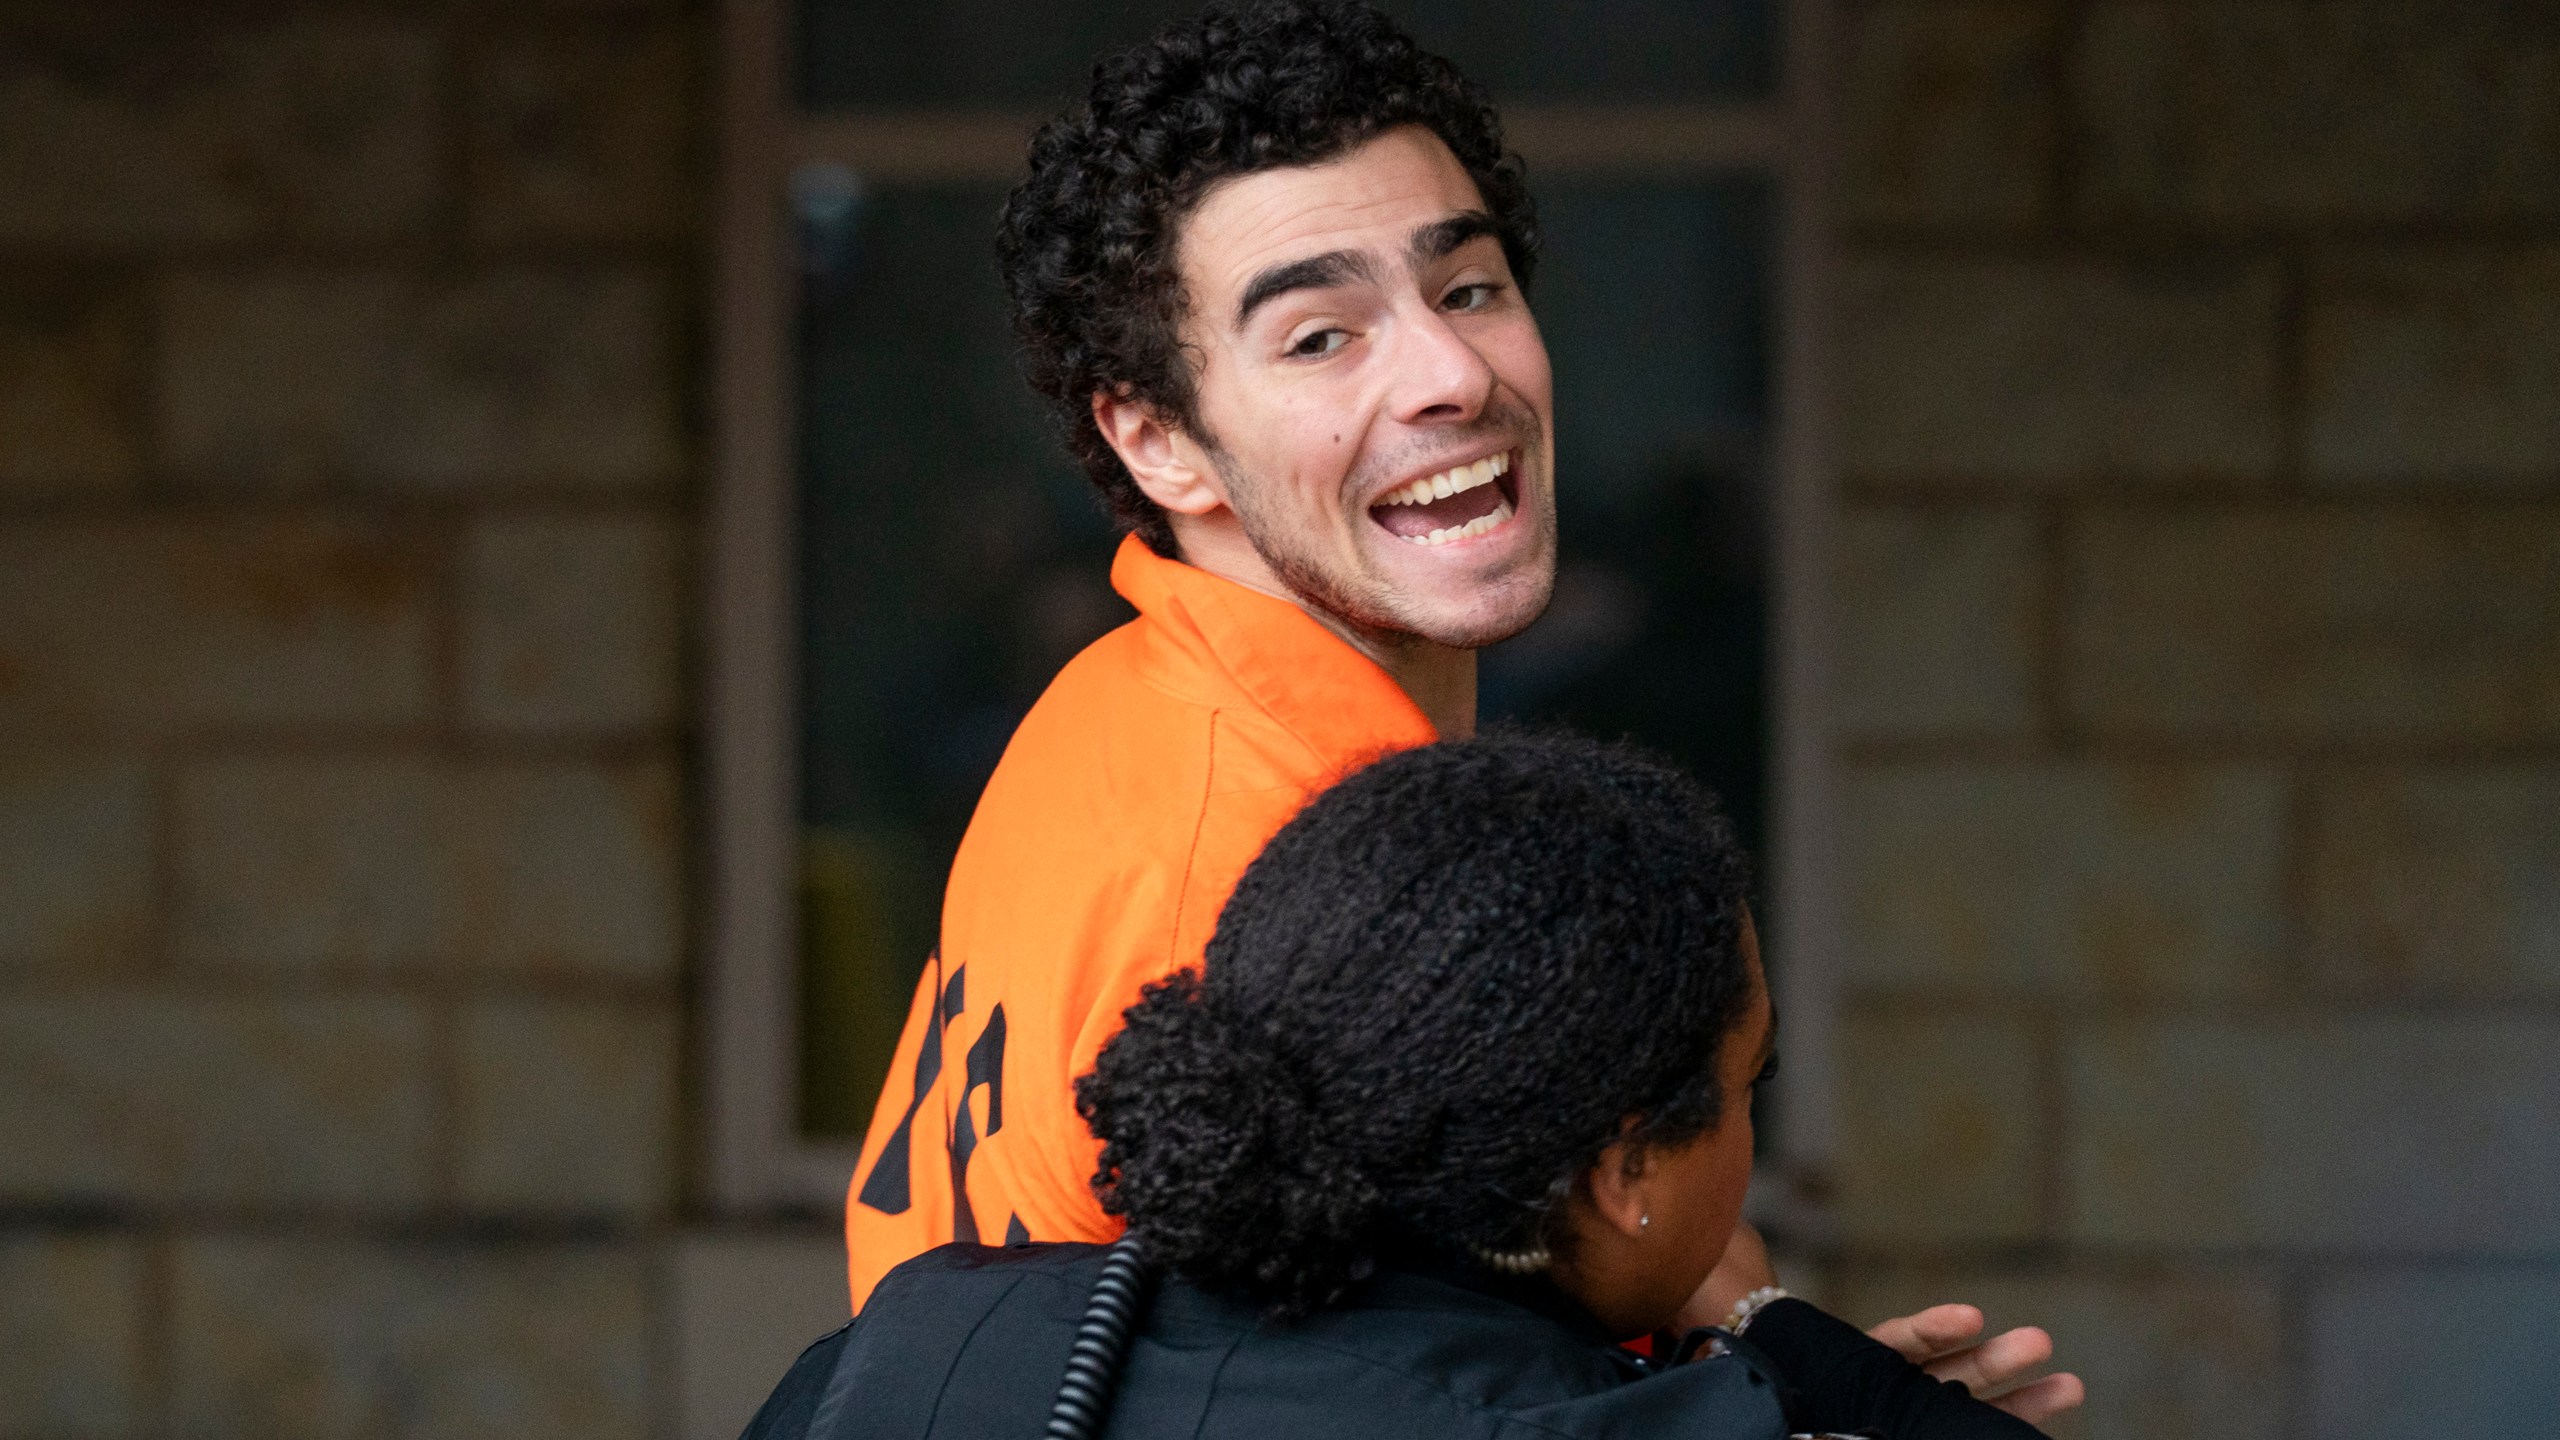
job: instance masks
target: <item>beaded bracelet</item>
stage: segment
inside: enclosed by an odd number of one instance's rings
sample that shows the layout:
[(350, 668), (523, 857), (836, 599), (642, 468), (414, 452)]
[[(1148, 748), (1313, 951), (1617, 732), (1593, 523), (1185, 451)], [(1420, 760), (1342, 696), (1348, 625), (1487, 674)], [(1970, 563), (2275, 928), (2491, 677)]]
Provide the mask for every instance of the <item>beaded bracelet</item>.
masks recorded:
[(1774, 1301), (1789, 1297), (1789, 1292), (1775, 1284), (1754, 1289), (1737, 1301), (1728, 1315), (1723, 1328), (1729, 1332), (1737, 1335), (1741, 1335), (1761, 1310)]

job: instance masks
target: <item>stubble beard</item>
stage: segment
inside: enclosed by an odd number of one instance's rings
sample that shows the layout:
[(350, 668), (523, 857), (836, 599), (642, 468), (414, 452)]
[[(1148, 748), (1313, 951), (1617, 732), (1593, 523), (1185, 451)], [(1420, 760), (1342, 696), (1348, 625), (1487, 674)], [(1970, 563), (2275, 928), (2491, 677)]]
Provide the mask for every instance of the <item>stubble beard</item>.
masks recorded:
[[(1212, 441), (1204, 447), (1218, 470), (1245, 537), (1275, 576), (1307, 607), (1321, 612), (1385, 649), (1402, 649), (1419, 642), (1472, 651), (1516, 635), (1542, 614), (1552, 593), (1556, 554), (1554, 509), (1550, 497), (1521, 494), (1520, 520), (1535, 524), (1542, 533), (1528, 557), (1486, 583), (1487, 594), (1523, 585), (1527, 592), (1492, 616), (1442, 618), (1418, 613), (1380, 577), (1354, 566), (1329, 566), (1304, 539), (1303, 530), (1261, 500), (1269, 490)], [(1479, 430), (1502, 434), (1527, 457), (1538, 431), (1523, 408), (1507, 405), (1488, 412)], [(1525, 488), (1531, 467), (1524, 463), (1515, 472)], [(1375, 523), (1362, 513), (1352, 523)], [(1357, 492), (1366, 488), (1355, 481), (1347, 486)]]

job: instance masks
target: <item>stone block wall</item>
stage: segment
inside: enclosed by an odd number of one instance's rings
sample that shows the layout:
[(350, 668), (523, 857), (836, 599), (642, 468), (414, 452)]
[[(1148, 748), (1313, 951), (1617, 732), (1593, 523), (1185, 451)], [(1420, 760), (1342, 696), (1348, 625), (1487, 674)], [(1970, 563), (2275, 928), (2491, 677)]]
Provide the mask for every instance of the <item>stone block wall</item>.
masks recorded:
[(841, 1264), (825, 1229), (742, 1240), (681, 1229), (690, 1153), (682, 1103), (690, 948), (689, 621), (698, 493), (710, 7), (673, 0), (104, 2), (0, 9), (0, 1438), (15, 1440), (145, 1437), (644, 1436), (715, 1433), (683, 1372), (682, 1299), (716, 1289), (728, 1250), (779, 1247), (804, 1283), (767, 1286), (776, 1334), (723, 1340), (758, 1390), (841, 1303)]
[(2395, 0), (1854, 0), (1848, 4), (1843, 525), (1837, 563), (1849, 978), (1840, 1298), (1865, 1319), (1959, 1293), (2051, 1328), (2096, 1395), (2070, 1432), (2096, 1439), (2505, 1435), (2546, 1429), (2560, 1390), (2542, 1356), (2560, 1291), (2560, 513), (2560, 6)]

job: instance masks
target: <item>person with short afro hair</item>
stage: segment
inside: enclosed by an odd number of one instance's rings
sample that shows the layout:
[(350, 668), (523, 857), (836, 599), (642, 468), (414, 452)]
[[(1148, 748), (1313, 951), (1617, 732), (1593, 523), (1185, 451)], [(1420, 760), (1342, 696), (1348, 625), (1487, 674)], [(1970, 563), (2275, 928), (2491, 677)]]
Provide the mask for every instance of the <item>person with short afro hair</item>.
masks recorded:
[(1385, 759), (1322, 796), (1276, 836), (1240, 882), (1206, 951), (1206, 964), (1151, 989), (1078, 1087), (1080, 1109), (1104, 1143), (1094, 1184), (1107, 1211), (1125, 1218), (1147, 1252), (1193, 1280), (1294, 1316), (1335, 1300), (1398, 1246), (1429, 1239), (1471, 1250), (1572, 1256), (1577, 1240), (1559, 1194), (1609, 1148), (1682, 1145), (1713, 1125), (1730, 1099), (1715, 1063), (1759, 986), (1744, 953), (1746, 864), (1729, 825), (1694, 782), (1639, 752), (1554, 734), (1499, 733)]
[[(1051, 1411), (1113, 1440), (1384, 1435), (1479, 1440), (1516, 1436), (1779, 1440), (1795, 1431), (1848, 1432), (1907, 1440), (2033, 1440), (2039, 1432), (1777, 1288), (1765, 1254), (1738, 1225), (1752, 1154), (1751, 1092), (1775, 1069), (1775, 1023), (1746, 905), (1746, 866), (1730, 829), (1702, 789), (1637, 750), (1554, 735), (1503, 733), (1384, 758), (1317, 799), (1272, 839), (1225, 905), (1204, 963), (1146, 989), (1077, 1091), (1102, 1148), (1095, 1190), (1130, 1226), (1123, 1242), (945, 1246), (893, 1269), (856, 1320), (803, 1355), (748, 1432), (748, 1440), (1027, 1435)], [(1126, 1288), (1118, 1365), (1089, 1360), (1115, 1347), (1083, 1317), (1111, 1265), (1157, 1273)], [(1661, 1331), (1649, 1357), (1619, 1342)]]

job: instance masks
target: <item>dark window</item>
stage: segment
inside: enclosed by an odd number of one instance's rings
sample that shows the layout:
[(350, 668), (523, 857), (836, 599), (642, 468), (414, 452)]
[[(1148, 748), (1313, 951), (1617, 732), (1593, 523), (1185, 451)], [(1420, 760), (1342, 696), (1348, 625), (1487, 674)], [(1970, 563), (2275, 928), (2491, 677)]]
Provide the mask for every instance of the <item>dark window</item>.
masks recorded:
[[(813, 1137), (856, 1135), (866, 1122), (936, 926), (943, 875), (978, 794), (1017, 721), (1065, 659), (1130, 612), (1107, 587), (1114, 537), (1018, 374), (991, 255), (997, 184), (879, 184), (818, 166), (795, 187), (802, 239), (799, 611), (803, 872), (801, 1128)], [(1556, 605), (1533, 630), (1486, 653), (1482, 699), (1487, 716), (1556, 719), (1665, 748), (1722, 791), (1755, 848), (1761, 836), (1766, 745), (1763, 484), (1768, 409), (1771, 199), (1764, 177), (1589, 180), (1532, 169), (1549, 243), (1534, 302), (1555, 362), (1564, 552)], [(1761, 3), (1503, 3), (1389, 5), (1508, 99), (1603, 103), (1763, 94), (1770, 83), (1769, 7)], [(806, 3), (804, 86), (812, 105), (1046, 108), (1073, 91), (1094, 53), (1187, 6)]]
[[(1200, 8), (1187, 0), (1126, 0), (1113, 4), (1024, 4), (1017, 0), (950, 0), (924, 4), (869, 0), (802, 0), (800, 48), (801, 99), (808, 108), (1058, 108), (1078, 97), (1094, 60), (1108, 50), (1143, 38), (1165, 20)], [(1449, 55), (1504, 102), (1694, 102), (1767, 96), (1776, 72), (1772, 5), (1766, 0), (1389, 0), (1380, 6), (1438, 52)]]

